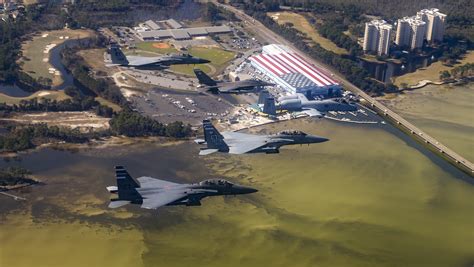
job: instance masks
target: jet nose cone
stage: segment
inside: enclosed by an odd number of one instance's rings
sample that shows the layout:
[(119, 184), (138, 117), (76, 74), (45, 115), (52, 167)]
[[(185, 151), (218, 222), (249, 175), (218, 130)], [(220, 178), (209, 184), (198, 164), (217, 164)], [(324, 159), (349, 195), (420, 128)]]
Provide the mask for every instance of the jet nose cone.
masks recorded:
[(254, 188), (249, 188), (248, 191), (248, 193), (254, 193), (258, 192), (258, 190)]
[(329, 141), (329, 139), (324, 137), (316, 136), (312, 136), (311, 140), (316, 143), (320, 143), (324, 142)]
[(200, 62), (204, 64), (212, 62), (209, 60), (200, 58), (199, 61)]
[(239, 187), (237, 191), (241, 194), (248, 194), (258, 192), (258, 190), (254, 188), (242, 186), (239, 186)]
[(330, 140), (330, 139), (323, 137), (319, 137), (320, 142), (325, 142)]

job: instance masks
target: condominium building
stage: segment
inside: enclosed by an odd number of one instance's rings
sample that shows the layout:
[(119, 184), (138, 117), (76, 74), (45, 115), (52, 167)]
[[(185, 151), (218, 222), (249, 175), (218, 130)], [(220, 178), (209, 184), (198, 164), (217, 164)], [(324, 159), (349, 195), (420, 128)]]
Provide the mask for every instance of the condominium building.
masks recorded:
[(375, 52), (379, 55), (385, 55), (389, 53), (389, 51), (391, 40), (391, 34), (392, 26), (383, 20), (375, 20), (366, 23), (365, 28), (363, 50), (367, 52)]
[(425, 37), (429, 42), (438, 41), (442, 41), (444, 33), (445, 27), (446, 15), (439, 12), (439, 10), (435, 8), (429, 9), (424, 9), (418, 12), (417, 11), (417, 16), (426, 23), (426, 33)]
[(400, 46), (405, 46), (409, 47), (413, 50), (422, 47), (423, 43), (426, 33), (426, 23), (417, 16), (411, 17), (404, 17), (403, 19), (399, 19), (398, 22), (395, 43)]

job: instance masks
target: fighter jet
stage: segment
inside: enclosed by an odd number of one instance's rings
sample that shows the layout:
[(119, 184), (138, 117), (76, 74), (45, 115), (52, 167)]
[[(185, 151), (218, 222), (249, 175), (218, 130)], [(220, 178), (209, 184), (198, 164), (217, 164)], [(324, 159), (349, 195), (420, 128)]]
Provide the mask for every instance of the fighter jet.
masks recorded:
[(138, 69), (147, 69), (145, 70), (162, 69), (167, 68), (171, 65), (182, 64), (203, 64), (211, 62), (205, 59), (194, 57), (188, 54), (176, 55), (166, 55), (155, 57), (131, 56), (127, 56), (121, 51), (120, 47), (116, 45), (112, 45), (109, 49), (109, 53), (111, 57), (112, 64), (108, 64), (107, 66), (117, 66), (132, 67)]
[(202, 199), (209, 196), (230, 195), (247, 194), (257, 192), (254, 188), (238, 185), (222, 179), (213, 179), (205, 180), (199, 183), (193, 184), (180, 184), (145, 176), (137, 178), (137, 181), (130, 176), (126, 169), (122, 166), (115, 166), (117, 186), (108, 186), (107, 189), (110, 193), (117, 194), (119, 198), (112, 199), (108, 207), (111, 208), (117, 208), (129, 204), (141, 204), (141, 207), (147, 209), (156, 209), (163, 206), (185, 205), (188, 206), (200, 206)]
[(319, 143), (330, 140), (321, 136), (310, 135), (300, 131), (294, 131), (288, 130), (272, 135), (257, 135), (235, 132), (225, 132), (219, 133), (209, 120), (203, 120), (204, 139), (196, 139), (195, 142), (199, 144), (203, 144), (207, 146), (201, 149), (199, 155), (207, 155), (217, 152), (221, 152), (233, 154), (256, 153), (267, 153), (265, 154), (279, 153), (280, 147), (286, 145)]
[[(324, 116), (326, 112), (331, 111), (356, 111), (358, 107), (354, 104), (349, 102), (343, 98), (328, 99), (316, 100), (309, 100), (304, 94), (298, 93), (294, 95), (280, 97), (276, 103), (273, 97), (268, 96), (264, 99), (263, 108), (263, 112), (270, 115), (275, 115), (277, 110), (281, 110), (294, 111), (301, 114), (305, 114), (312, 117), (320, 117)], [(262, 104), (260, 97), (259, 99), (259, 104)]]
[(203, 72), (202, 70), (198, 69), (194, 69), (194, 72), (202, 88), (215, 94), (222, 93), (246, 93), (265, 86), (270, 86), (274, 85), (274, 84), (254, 79), (245, 80), (232, 82), (218, 81), (214, 80)]

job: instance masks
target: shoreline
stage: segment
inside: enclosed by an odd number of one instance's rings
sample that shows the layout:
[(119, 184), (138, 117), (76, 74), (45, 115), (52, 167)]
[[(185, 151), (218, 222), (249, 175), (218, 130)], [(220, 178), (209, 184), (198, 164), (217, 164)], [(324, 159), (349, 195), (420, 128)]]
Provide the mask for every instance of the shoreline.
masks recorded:
[(161, 146), (166, 146), (178, 144), (187, 141), (191, 139), (174, 139), (166, 137), (157, 136), (143, 137), (109, 136), (111, 137), (105, 137), (101, 139), (93, 139), (88, 142), (84, 143), (68, 143), (63, 141), (59, 142), (52, 142), (41, 144), (33, 148), (28, 149), (14, 152), (0, 152), (0, 159), (12, 158), (19, 157), (26, 154), (39, 151), (45, 148), (49, 148), (63, 150), (93, 149), (104, 149), (119, 146), (134, 145), (134, 144), (155, 142)]
[(420, 89), (428, 85), (437, 85), (454, 84), (455, 86), (460, 85), (464, 85), (474, 81), (474, 77), (463, 77), (465, 78), (451, 79), (443, 81), (422, 80), (418, 81), (418, 83), (414, 85), (411, 85), (406, 88), (404, 88), (397, 91), (399, 92), (408, 91), (413, 90)]

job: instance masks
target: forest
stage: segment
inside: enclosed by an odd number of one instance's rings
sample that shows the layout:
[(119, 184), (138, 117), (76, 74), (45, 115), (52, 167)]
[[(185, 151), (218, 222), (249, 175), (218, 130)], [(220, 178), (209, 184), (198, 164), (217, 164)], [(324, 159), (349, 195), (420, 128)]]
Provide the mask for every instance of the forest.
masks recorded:
[[(237, 6), (245, 7), (245, 9), (259, 11), (263, 12), (279, 10), (279, 6), (286, 6), (295, 8), (299, 8), (319, 14), (329, 11), (343, 11), (336, 13), (346, 18), (352, 16), (352, 14), (363, 15), (380, 16), (387, 20), (392, 21), (405, 16), (414, 16), (418, 10), (435, 7), (447, 15), (447, 26), (446, 34), (454, 36), (462, 36), (474, 43), (474, 17), (473, 13), (474, 7), (474, 1), (470, 0), (421, 0), (417, 1), (409, 0), (400, 0), (396, 1), (388, 0), (353, 0), (349, 1), (345, 0), (259, 0), (255, 1), (251, 0), (230, 0), (230, 3)], [(356, 11), (353, 14), (350, 10)]]

